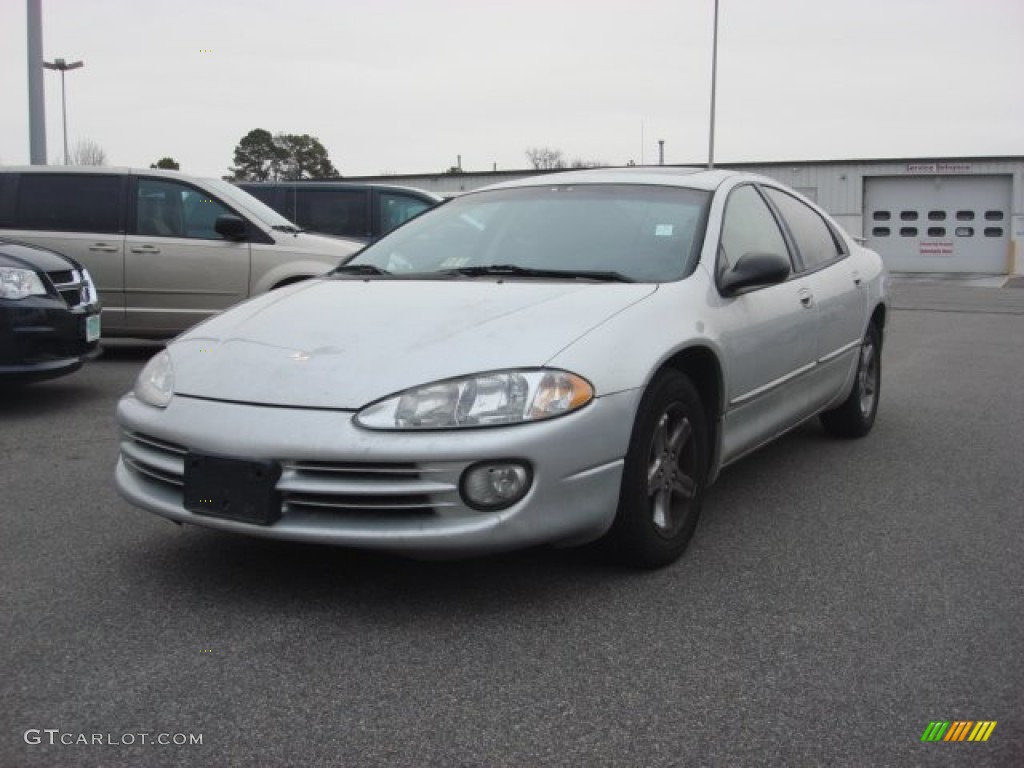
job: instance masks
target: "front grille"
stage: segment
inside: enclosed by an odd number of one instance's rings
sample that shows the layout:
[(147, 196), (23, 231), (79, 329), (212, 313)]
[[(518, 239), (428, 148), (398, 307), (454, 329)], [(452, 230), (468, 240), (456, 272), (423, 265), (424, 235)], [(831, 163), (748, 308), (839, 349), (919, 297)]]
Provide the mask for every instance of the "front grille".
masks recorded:
[[(276, 488), (282, 495), (282, 513), (287, 516), (290, 512), (340, 517), (431, 515), (459, 506), (458, 481), (462, 466), (427, 466), (410, 463), (372, 463), (281, 460), (282, 472)], [(121, 453), (126, 467), (152, 481), (182, 493), (184, 482), (184, 467), (187, 448), (146, 434), (125, 432), (121, 445)]]
[(181, 488), (184, 483), (184, 461), (187, 448), (140, 433), (125, 433), (121, 443), (121, 453), (125, 464), (138, 473), (163, 484)]
[(74, 270), (67, 270), (63, 271), (54, 271), (47, 273), (56, 286), (57, 285), (74, 282), (76, 279)]
[(450, 470), (399, 463), (390, 464), (311, 462), (285, 462), (277, 487), (283, 494), (285, 511), (310, 508), (319, 511), (327, 509), (345, 512), (391, 511), (429, 513), (458, 505), (458, 482)]
[(90, 302), (88, 285), (83, 275), (77, 270), (61, 270), (47, 273), (58, 292), (71, 309)]

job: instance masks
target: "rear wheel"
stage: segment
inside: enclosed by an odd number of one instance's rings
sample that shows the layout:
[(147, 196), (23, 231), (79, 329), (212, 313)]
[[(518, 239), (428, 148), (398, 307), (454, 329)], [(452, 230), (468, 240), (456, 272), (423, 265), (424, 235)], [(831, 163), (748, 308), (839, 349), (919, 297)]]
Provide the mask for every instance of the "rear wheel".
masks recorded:
[(643, 397), (634, 426), (624, 467), (619, 504), (615, 520), (603, 543), (608, 554), (622, 563), (643, 568), (661, 567), (678, 559), (692, 537), (700, 514), (707, 471), (707, 425), (699, 395), (689, 378), (676, 371), (668, 371), (656, 377)]
[(858, 365), (853, 387), (848, 398), (842, 405), (821, 415), (820, 420), (826, 431), (840, 437), (857, 438), (865, 436), (873, 426), (879, 402), (881, 375), (881, 337), (873, 321), (868, 327), (861, 345)]

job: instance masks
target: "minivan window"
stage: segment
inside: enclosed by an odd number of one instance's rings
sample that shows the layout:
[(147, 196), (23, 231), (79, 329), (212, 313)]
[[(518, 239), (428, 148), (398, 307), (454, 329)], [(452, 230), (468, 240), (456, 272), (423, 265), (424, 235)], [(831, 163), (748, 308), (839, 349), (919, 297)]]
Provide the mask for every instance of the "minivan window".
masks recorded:
[(294, 220), (313, 231), (339, 235), (347, 235), (368, 236), (371, 231), (366, 192), (361, 190), (299, 187), (294, 190)]
[(233, 212), (208, 194), (188, 185), (169, 180), (140, 178), (137, 187), (136, 225), (133, 231), (141, 235), (219, 240), (224, 238), (215, 230), (215, 223), (218, 216)]
[(273, 209), (243, 190), (223, 180), (209, 178), (202, 181), (210, 187), (229, 204), (235, 205), (259, 220), (266, 226), (271, 227), (281, 226), (286, 227), (295, 227), (292, 222)]
[(418, 198), (399, 193), (387, 192), (380, 192), (379, 197), (379, 212), (382, 234), (389, 232), (428, 208), (430, 204)]
[(120, 228), (119, 222), (121, 177), (117, 175), (57, 174), (33, 173), (21, 175), (16, 214), (15, 227), (19, 229), (108, 233), (117, 233)]

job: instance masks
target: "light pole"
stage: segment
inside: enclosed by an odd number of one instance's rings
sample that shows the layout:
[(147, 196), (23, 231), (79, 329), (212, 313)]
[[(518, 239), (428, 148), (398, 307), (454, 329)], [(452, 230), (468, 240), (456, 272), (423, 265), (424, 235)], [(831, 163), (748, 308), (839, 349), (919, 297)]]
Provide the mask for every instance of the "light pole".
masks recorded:
[(714, 144), (715, 122), (716, 91), (717, 69), (718, 22), (719, 1), (715, 0), (713, 39), (712, 73), (711, 90), (710, 118), (709, 141), (709, 148), (708, 169), (714, 168)]
[(71, 70), (83, 67), (85, 62), (79, 61), (68, 63), (62, 58), (58, 58), (51, 62), (43, 61), (43, 66), (47, 69), (60, 71), (61, 75), (62, 99), (63, 138), (64, 152), (64, 164), (69, 165), (69, 158), (67, 134), (66, 107), (65, 72)]

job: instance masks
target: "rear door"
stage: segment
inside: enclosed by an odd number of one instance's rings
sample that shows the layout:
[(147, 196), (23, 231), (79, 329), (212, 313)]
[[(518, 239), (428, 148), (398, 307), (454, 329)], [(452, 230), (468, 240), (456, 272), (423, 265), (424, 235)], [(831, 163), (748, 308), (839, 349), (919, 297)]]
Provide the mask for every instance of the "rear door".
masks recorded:
[(250, 243), (225, 240), (214, 229), (216, 218), (223, 214), (240, 215), (206, 190), (180, 180), (160, 177), (134, 177), (131, 191), (130, 222), (125, 244), (126, 325), (130, 331), (148, 335), (165, 335), (179, 332), (247, 297), (250, 275)]

